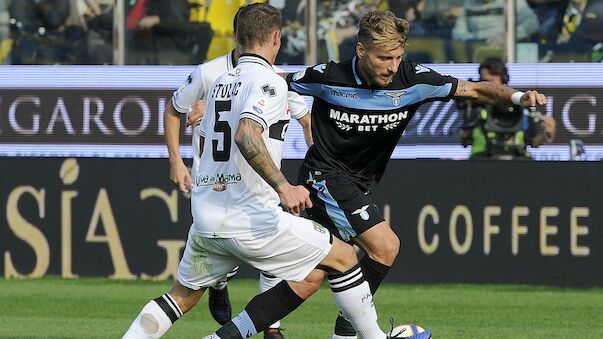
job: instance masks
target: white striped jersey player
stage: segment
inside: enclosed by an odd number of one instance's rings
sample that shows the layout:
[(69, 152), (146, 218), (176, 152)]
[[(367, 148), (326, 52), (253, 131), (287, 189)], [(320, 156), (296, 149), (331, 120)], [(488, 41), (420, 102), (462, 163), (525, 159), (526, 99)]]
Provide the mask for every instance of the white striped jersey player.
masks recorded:
[(280, 201), (278, 195), (255, 171), (246, 161), (234, 141), (234, 136), (241, 118), (249, 118), (259, 123), (263, 128), (262, 136), (274, 163), (280, 166), (285, 131), (290, 119), (290, 115), (287, 109), (287, 86), (285, 81), (274, 72), (268, 62), (258, 57), (242, 55), (237, 66), (217, 79), (207, 97), (208, 101), (205, 115), (199, 129), (200, 135), (205, 138), (199, 169), (193, 173), (192, 207), (194, 226), (199, 234), (206, 236), (231, 237), (248, 235), (253, 231), (256, 235), (263, 229), (269, 230), (274, 226)]
[[(198, 65), (192, 73), (188, 77), (178, 90), (174, 91), (172, 98), (172, 104), (175, 110), (181, 113), (186, 114), (197, 100), (206, 99), (207, 94), (210, 89), (217, 78), (224, 73), (233, 69), (237, 65), (233, 60), (234, 51), (230, 53), (203, 64)], [(292, 118), (299, 120), (309, 112), (306, 102), (300, 95), (294, 92), (287, 92), (288, 107)], [(192, 177), (198, 171), (200, 150), (199, 147), (199, 127), (193, 129), (193, 158)], [(283, 72), (278, 67), (272, 66), (277, 73)]]
[(285, 212), (279, 207), (280, 199), (276, 192), (248, 163), (235, 142), (235, 134), (242, 119), (251, 119), (262, 127), (261, 137), (273, 162), (280, 168), (285, 130), (291, 116), (287, 108), (287, 84), (272, 68), (269, 62), (259, 56), (243, 54), (237, 66), (217, 79), (207, 97), (207, 108), (199, 129), (200, 135), (204, 141), (198, 169), (193, 177), (192, 200), (193, 221), (178, 272), (178, 281), (183, 285), (192, 289), (211, 286), (224, 279), (233, 268), (245, 262), (262, 271), (286, 280), (301, 281), (326, 257), (331, 247), (331, 236), (325, 228), (308, 220)]

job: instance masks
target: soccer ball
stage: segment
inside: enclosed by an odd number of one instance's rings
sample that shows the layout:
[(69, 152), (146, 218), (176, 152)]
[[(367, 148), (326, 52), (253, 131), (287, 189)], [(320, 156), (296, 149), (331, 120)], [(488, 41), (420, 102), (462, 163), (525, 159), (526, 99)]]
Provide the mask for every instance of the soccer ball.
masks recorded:
[[(416, 334), (425, 332), (425, 329), (417, 325), (409, 324), (405, 324), (394, 327), (391, 332), (390, 337), (395, 338), (407, 338), (411, 337)], [(415, 331), (414, 329), (416, 329), (416, 333)]]

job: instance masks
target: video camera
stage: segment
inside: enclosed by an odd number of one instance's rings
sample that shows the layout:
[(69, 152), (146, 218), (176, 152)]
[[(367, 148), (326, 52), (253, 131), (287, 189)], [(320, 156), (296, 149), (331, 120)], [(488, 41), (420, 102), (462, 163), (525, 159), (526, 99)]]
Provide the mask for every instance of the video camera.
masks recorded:
[(492, 156), (499, 156), (504, 155), (512, 157), (524, 157), (526, 154), (526, 145), (534, 134), (539, 133), (539, 130), (544, 128), (543, 120), (544, 116), (542, 113), (534, 109), (528, 110), (516, 105), (491, 105), (474, 102), (467, 100), (457, 100), (456, 105), (457, 109), (463, 112), (463, 123), (460, 129), (469, 130), (478, 128), (485, 139), (487, 146), (487, 155)]

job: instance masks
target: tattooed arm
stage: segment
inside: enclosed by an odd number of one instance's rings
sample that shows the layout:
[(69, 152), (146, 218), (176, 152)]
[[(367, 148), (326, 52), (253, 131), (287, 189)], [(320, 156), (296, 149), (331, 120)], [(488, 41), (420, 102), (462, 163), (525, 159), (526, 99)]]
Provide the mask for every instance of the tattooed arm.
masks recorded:
[(521, 95), (517, 97), (519, 104), (524, 107), (546, 105), (546, 97), (542, 94), (536, 91), (531, 90), (524, 93), (518, 91), (508, 86), (494, 84), (494, 83), (482, 81), (483, 82), (471, 82), (459, 79), (454, 98), (459, 99), (470, 99), (482, 102), (488, 104), (513, 104), (512, 96), (516, 93), (521, 93)]
[(311, 207), (312, 205), (309, 199), (309, 192), (302, 186), (292, 186), (287, 180), (283, 174), (273, 161), (267, 149), (262, 136), (263, 128), (259, 123), (251, 119), (245, 118), (240, 120), (238, 128), (235, 135), (235, 141), (241, 153), (249, 164), (279, 195), (282, 202), (288, 209), (294, 213), (298, 213), (307, 207)]

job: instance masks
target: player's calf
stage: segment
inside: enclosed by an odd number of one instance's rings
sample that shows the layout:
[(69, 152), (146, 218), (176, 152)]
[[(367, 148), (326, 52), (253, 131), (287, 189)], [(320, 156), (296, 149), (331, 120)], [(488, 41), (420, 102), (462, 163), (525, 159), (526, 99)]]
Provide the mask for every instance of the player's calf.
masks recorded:
[(286, 281), (282, 281), (274, 287), (263, 293), (256, 296), (250, 301), (242, 312), (211, 335), (204, 338), (227, 339), (243, 339), (254, 335), (266, 329), (277, 320), (281, 319), (290, 313), (302, 304), (304, 299), (297, 295)]
[(334, 274), (330, 274), (328, 278), (334, 298), (341, 311), (351, 323), (361, 338), (386, 338), (385, 334), (379, 327), (377, 323), (377, 316), (369, 286), (363, 276), (360, 266), (357, 264), (346, 272)]
[(208, 304), (210, 312), (215, 321), (222, 325), (228, 322), (232, 317), (232, 308), (229, 297), (227, 282), (235, 276), (238, 272), (239, 267), (237, 266), (226, 275), (226, 281), (221, 281), (209, 288), (209, 297)]
[[(265, 272), (260, 272), (259, 277), (259, 288), (260, 294), (274, 287), (283, 280), (273, 275), (269, 274)], [(270, 325), (269, 329), (264, 332), (264, 338), (278, 338), (283, 336), (280, 333), (280, 328), (281, 324), (279, 320), (274, 323)], [(271, 329), (270, 334), (267, 332)], [(303, 296), (300, 297), (304, 298)]]
[(172, 325), (176, 321), (184, 314), (170, 295), (166, 293), (146, 304), (122, 338), (127, 339), (160, 338)]
[(159, 338), (168, 331), (170, 327), (196, 304), (202, 296), (204, 289), (193, 290), (183, 286), (177, 281), (169, 292), (159, 297), (148, 302), (143, 308), (133, 322), (122, 338), (127, 339)]
[(228, 322), (232, 317), (232, 309), (231, 304), (229, 299), (228, 288), (225, 284), (221, 289), (219, 289), (212, 287), (209, 288), (209, 297), (208, 304), (210, 312), (215, 321), (222, 325)]

